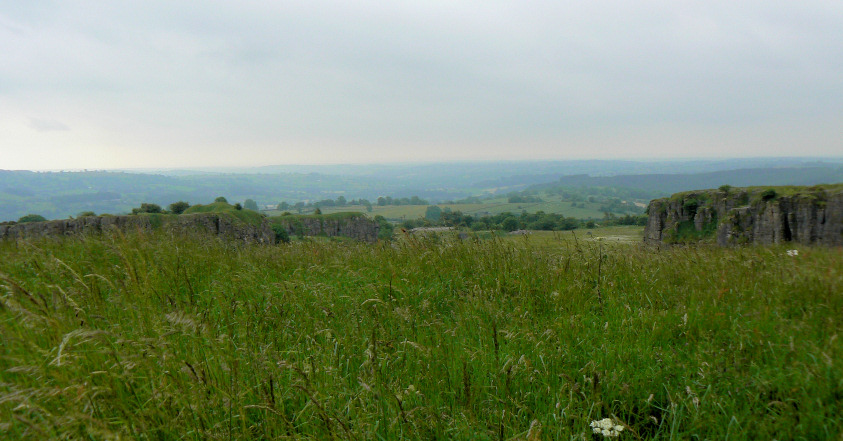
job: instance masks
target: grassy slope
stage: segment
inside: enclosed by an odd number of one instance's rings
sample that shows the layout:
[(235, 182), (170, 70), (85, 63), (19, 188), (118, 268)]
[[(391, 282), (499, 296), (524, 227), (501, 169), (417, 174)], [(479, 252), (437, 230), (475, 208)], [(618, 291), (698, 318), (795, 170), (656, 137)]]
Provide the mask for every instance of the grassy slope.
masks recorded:
[(408, 238), (394, 245), (302, 242), (281, 247), (248, 246), (199, 237), (171, 237), (155, 234), (0, 243), (0, 397), (0, 432), (10, 439), (105, 439), (118, 434), (127, 439), (377, 439), (510, 439), (541, 428), (541, 439), (590, 438), (589, 421), (614, 415), (628, 427), (622, 438), (661, 439), (837, 439), (842, 430), (843, 375), (839, 313), (843, 308), (843, 256), (840, 249), (805, 248), (793, 259), (781, 247), (644, 249), (552, 235), (539, 245), (522, 238), (462, 242)]

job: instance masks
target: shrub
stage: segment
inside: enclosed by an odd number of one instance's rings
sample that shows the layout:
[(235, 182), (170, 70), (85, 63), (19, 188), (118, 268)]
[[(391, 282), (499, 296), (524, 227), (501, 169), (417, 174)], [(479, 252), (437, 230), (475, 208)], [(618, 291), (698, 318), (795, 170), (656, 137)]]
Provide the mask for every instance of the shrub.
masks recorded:
[(275, 234), (275, 243), (289, 243), (290, 239), (289, 235), (285, 226), (276, 224), (273, 224), (271, 227)]
[(132, 209), (132, 214), (147, 213), (160, 213), (163, 211), (159, 205), (151, 203), (142, 203), (140, 207)]
[(220, 196), (215, 199), (214, 202), (218, 202), (227, 203), (227, 199), (224, 197)]
[(179, 202), (171, 203), (168, 208), (171, 212), (175, 214), (181, 214), (187, 209), (190, 207), (190, 203), (183, 201), (177, 201)]
[(767, 201), (775, 199), (777, 197), (777, 193), (775, 189), (769, 188), (771, 189), (764, 190), (761, 194), (761, 198), (763, 201)]
[(96, 216), (95, 212), (91, 211), (85, 211), (77, 214), (77, 218), (80, 217)]
[(42, 222), (47, 220), (47, 219), (40, 215), (36, 214), (28, 214), (19, 218), (18, 223), (38, 222)]
[(435, 205), (430, 205), (432, 206), (428, 206), (425, 212), (424, 218), (432, 222), (438, 222), (442, 216), (442, 212), (441, 208)]
[(393, 225), (382, 216), (377, 214), (374, 219), (379, 225), (378, 239), (385, 240), (391, 240), (393, 237), (394, 229)]
[(684, 201), (683, 206), (684, 210), (687, 214), (689, 218), (693, 218), (696, 214), (697, 210), (699, 206), (699, 202), (696, 198), (692, 198)]

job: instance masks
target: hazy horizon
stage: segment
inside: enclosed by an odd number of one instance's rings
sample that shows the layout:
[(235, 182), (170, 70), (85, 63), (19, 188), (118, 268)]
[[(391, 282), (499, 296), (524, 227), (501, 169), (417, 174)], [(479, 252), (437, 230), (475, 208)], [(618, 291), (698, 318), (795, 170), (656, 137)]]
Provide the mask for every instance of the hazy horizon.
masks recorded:
[(34, 170), (228, 168), (291, 164), (359, 164), (518, 160), (627, 159), (718, 159), (764, 157), (838, 157), (843, 149), (843, 3), (822, 1), (795, 3), (742, 2), (632, 3), (619, 1), (506, 3), (473, 1), (404, 3), (370, 1), (290, 3), (263, 1), (241, 4), (222, 2), (190, 3), (155, 1), (112, 3), (108, 2), (13, 2), (0, 7), (0, 157), (0, 169)]
[(696, 163), (705, 164), (728, 163), (725, 169), (743, 168), (757, 163), (761, 166), (768, 166), (780, 163), (790, 166), (802, 163), (818, 162), (828, 164), (839, 163), (843, 164), (843, 155), (832, 156), (772, 156), (720, 157), (663, 157), (552, 159), (537, 160), (533, 159), (507, 159), (443, 160), (391, 162), (283, 163), (256, 165), (232, 166), (221, 165), (217, 166), (206, 166), (192, 165), (165, 167), (126, 167), (104, 168), (66, 168), (22, 169), (0, 168), (0, 171), (67, 172), (119, 172), (142, 173), (169, 171), (173, 172), (182, 171), (233, 173), (253, 173), (262, 169), (328, 168), (347, 167), (357, 168), (374, 167), (387, 169), (392, 168), (467, 164), (480, 166), (498, 164), (528, 164), (532, 163), (551, 164), (571, 164), (592, 162), (607, 163), (659, 164), (674, 163), (687, 165)]

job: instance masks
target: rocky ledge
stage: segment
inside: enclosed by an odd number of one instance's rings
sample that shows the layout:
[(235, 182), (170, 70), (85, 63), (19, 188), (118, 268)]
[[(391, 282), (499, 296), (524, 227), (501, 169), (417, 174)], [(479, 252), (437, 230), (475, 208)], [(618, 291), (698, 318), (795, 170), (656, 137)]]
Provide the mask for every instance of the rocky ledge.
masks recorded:
[(645, 227), (644, 242), (662, 242), (669, 243), (701, 241), (715, 241), (720, 245), (732, 245), (752, 243), (768, 244), (786, 242), (804, 244), (843, 245), (843, 184), (807, 187), (767, 187), (733, 188), (725, 185), (719, 189), (684, 192), (666, 198), (653, 200), (648, 207), (648, 221)]
[(305, 216), (286, 216), (276, 217), (272, 219), (273, 224), (280, 226), (286, 230), (289, 236), (323, 236), (332, 237), (341, 236), (348, 237), (363, 241), (372, 242), (377, 241), (380, 228), (379, 224), (361, 214), (349, 216), (345, 215)]
[(95, 233), (112, 230), (127, 232), (132, 231), (149, 231), (160, 228), (175, 232), (195, 231), (204, 232), (246, 242), (275, 243), (275, 235), (268, 221), (264, 220), (259, 224), (254, 225), (224, 213), (200, 213), (202, 214), (170, 215), (95, 216), (87, 216), (74, 219), (69, 219), (0, 225), (0, 239), (21, 239), (37, 237), (48, 237)]

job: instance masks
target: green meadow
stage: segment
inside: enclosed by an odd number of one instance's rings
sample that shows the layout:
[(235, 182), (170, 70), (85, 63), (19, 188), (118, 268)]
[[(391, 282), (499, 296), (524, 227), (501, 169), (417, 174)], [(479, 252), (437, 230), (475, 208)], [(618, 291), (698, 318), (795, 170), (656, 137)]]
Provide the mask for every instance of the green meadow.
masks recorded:
[(0, 242), (0, 438), (28, 440), (188, 440), (369, 439), (598, 440), (589, 423), (608, 417), (624, 428), (617, 439), (783, 439), (840, 439), (843, 423), (843, 343), (843, 253), (840, 248), (798, 247), (797, 255), (787, 255), (788, 247), (642, 246), (640, 226), (524, 235), (407, 235), (375, 244), (323, 239), (276, 245), (243, 244), (200, 235), (171, 236), (164, 231)]
[[(606, 201), (596, 202), (580, 201), (574, 202), (557, 195), (541, 193), (542, 202), (527, 202), (509, 203), (507, 197), (501, 197), (490, 199), (484, 199), (477, 203), (432, 204), (453, 211), (459, 211), (465, 214), (479, 217), (486, 216), (491, 216), (507, 212), (519, 214), (524, 211), (531, 213), (542, 211), (549, 213), (558, 213), (579, 219), (602, 219), (605, 214)], [(323, 213), (331, 213), (352, 211), (357, 212), (364, 212), (371, 217), (379, 215), (394, 222), (424, 218), (428, 205), (372, 205), (372, 211), (368, 212), (360, 205), (347, 205), (345, 206), (331, 206), (319, 207)], [(644, 211), (643, 203), (639, 210), (617, 212), (616, 215), (627, 213), (637, 214)], [(263, 212), (270, 216), (277, 216), (283, 213), (279, 210), (267, 210)], [(308, 208), (306, 212), (312, 212), (313, 208)], [(288, 210), (295, 213), (295, 208)]]

